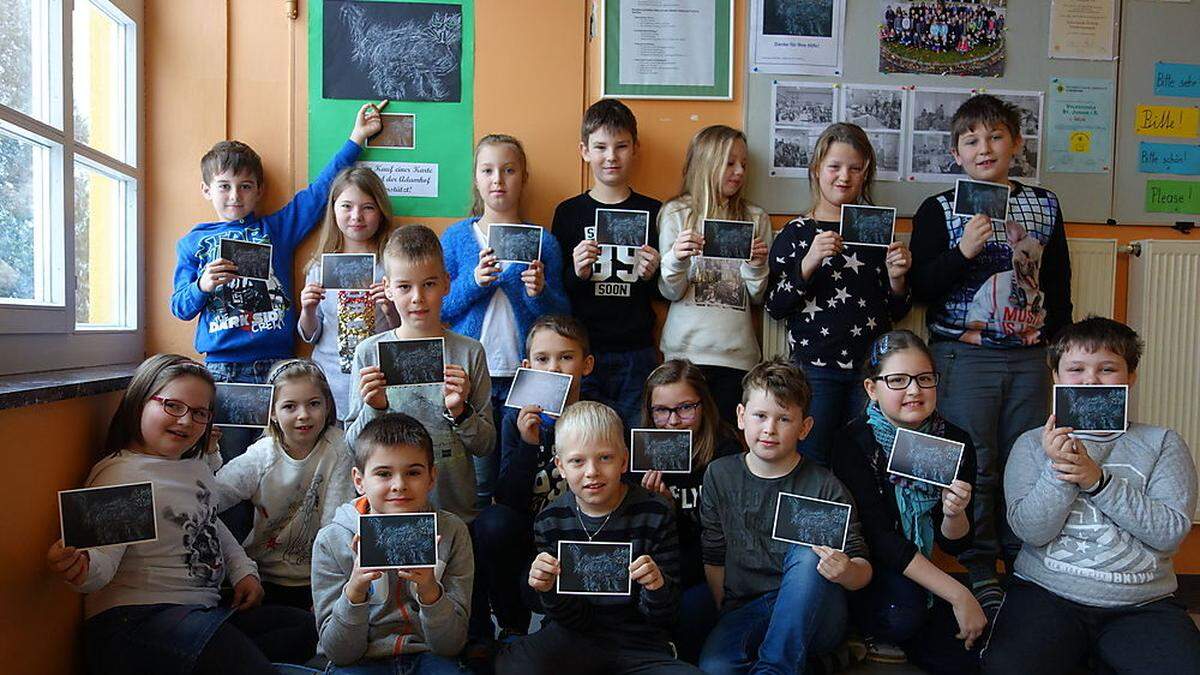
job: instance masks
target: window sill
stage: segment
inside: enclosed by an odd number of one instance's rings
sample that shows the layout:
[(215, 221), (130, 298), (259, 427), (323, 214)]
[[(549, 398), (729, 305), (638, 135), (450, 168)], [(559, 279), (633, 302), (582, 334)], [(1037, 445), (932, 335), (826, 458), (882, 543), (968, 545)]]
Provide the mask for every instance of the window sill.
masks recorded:
[(137, 363), (115, 365), (0, 376), (0, 410), (15, 408), (107, 393), (127, 388)]

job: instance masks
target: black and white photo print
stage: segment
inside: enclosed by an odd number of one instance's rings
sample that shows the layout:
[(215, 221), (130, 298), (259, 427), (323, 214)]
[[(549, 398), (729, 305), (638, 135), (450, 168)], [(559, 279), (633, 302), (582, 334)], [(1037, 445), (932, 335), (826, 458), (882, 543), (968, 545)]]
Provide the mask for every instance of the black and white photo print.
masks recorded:
[(1071, 427), (1074, 432), (1087, 433), (1103, 433), (1122, 432), (1127, 429), (1128, 385), (1054, 385), (1053, 412), (1056, 427)]
[(669, 473), (690, 473), (692, 462), (692, 431), (688, 429), (632, 429), (630, 433), (631, 472), (643, 472), (653, 470)]
[(893, 474), (947, 488), (956, 478), (964, 449), (964, 444), (959, 442), (898, 427), (886, 470)]
[(595, 241), (601, 246), (614, 246), (640, 248), (648, 243), (649, 211), (616, 209), (595, 209)]
[(492, 249), (499, 262), (520, 263), (528, 264), (540, 259), (543, 228), (539, 226), (518, 224), (491, 224), (488, 228), (488, 247)]
[(522, 368), (518, 368), (506, 399), (505, 406), (518, 409), (530, 405), (536, 405), (542, 408), (543, 412), (554, 417), (561, 415), (565, 406), (565, 401), (569, 393), (573, 377), (568, 374)]
[(365, 569), (402, 569), (436, 567), (437, 561), (437, 525), (435, 513), (404, 513), (400, 514), (359, 514), (359, 566)]
[(778, 496), (772, 539), (809, 546), (824, 546), (844, 551), (852, 507), (847, 504), (782, 492)]
[(269, 279), (271, 268), (272, 245), (232, 239), (220, 239), (220, 257), (234, 263), (237, 267), (237, 275), (244, 278), (265, 281)]
[(704, 242), (702, 253), (703, 257), (742, 260), (750, 260), (751, 250), (755, 224), (748, 221), (733, 221), (709, 219), (705, 219), (703, 223), (703, 234)]
[(841, 208), (840, 233), (845, 244), (881, 247), (886, 248), (893, 242), (896, 214), (896, 208), (861, 205), (842, 204)]
[(998, 223), (1003, 223), (1007, 220), (1008, 204), (1010, 190), (1009, 185), (964, 179), (958, 179), (956, 183), (953, 215), (969, 217), (982, 213)]
[(374, 281), (376, 258), (375, 254), (362, 254), (342, 253), (340, 254), (322, 254), (321, 259), (321, 285), (327, 290), (364, 290), (369, 288)]
[(567, 595), (626, 596), (631, 594), (631, 581), (629, 567), (632, 562), (632, 543), (619, 543), (563, 540), (558, 542), (558, 559), (561, 571), (557, 579), (556, 593)]
[(217, 382), (213, 414), (213, 424), (218, 426), (260, 428), (266, 428), (269, 424), (273, 398), (274, 386), (267, 384), (252, 384)]
[(137, 483), (69, 490), (58, 492), (61, 532), (65, 547), (88, 548), (156, 541), (157, 532), (152, 482)]
[(415, 386), (441, 384), (445, 381), (445, 369), (444, 338), (418, 338), (399, 340), (382, 340), (377, 343), (378, 360), (387, 387), (400, 386)]

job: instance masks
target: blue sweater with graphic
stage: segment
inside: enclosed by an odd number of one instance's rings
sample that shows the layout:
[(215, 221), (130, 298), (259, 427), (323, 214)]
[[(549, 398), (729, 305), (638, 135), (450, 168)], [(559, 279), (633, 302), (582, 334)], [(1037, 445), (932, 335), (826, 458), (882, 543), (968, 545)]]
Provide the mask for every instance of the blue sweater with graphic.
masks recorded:
[[(279, 211), (262, 217), (252, 214), (237, 221), (200, 223), (178, 242), (171, 311), (179, 319), (189, 321), (199, 315), (194, 348), (205, 355), (208, 362), (250, 362), (255, 360), (287, 358), (293, 356), (296, 316), (292, 295), (293, 254), (299, 243), (320, 222), (332, 180), (340, 170), (353, 164), (362, 149), (348, 139), (312, 183)], [(204, 266), (220, 257), (220, 239), (235, 239), (272, 245), (271, 270), (267, 281), (239, 277), (208, 294), (197, 285)]]

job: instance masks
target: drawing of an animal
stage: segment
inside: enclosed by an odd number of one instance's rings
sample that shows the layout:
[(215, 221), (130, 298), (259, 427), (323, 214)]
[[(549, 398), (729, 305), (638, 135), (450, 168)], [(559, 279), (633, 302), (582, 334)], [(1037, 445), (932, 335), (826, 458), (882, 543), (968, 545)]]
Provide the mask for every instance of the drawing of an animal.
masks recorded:
[(568, 549), (574, 557), (574, 569), (584, 590), (591, 592), (623, 592), (626, 587), (625, 573), (627, 566), (627, 552), (623, 549), (614, 549), (599, 553), (592, 553), (581, 547), (573, 547)]
[(449, 99), (453, 92), (452, 77), (458, 73), (460, 64), (462, 18), (460, 14), (434, 13), (424, 24), (411, 19), (390, 25), (369, 22), (362, 8), (353, 3), (342, 6), (340, 17), (350, 32), (353, 62), (365, 69), (377, 96), (394, 100), (423, 100), (440, 101)]

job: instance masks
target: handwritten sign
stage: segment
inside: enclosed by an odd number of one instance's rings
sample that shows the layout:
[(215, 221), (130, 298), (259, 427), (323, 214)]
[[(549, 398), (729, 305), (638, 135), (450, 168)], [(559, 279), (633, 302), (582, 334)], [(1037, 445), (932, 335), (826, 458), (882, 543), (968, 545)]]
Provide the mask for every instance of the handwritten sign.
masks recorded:
[(1156, 96), (1200, 97), (1200, 64), (1185, 64), (1158, 62), (1155, 68), (1155, 75), (1154, 92)]
[(1192, 145), (1165, 143), (1141, 142), (1139, 152), (1139, 171), (1145, 173), (1173, 174), (1178, 175), (1200, 175), (1200, 146)]
[(1145, 208), (1146, 212), (1200, 214), (1200, 182), (1179, 181), (1171, 180), (1148, 180), (1146, 188), (1146, 203)]
[(439, 164), (433, 163), (363, 161), (356, 164), (370, 169), (379, 175), (389, 195), (399, 197), (421, 197), (436, 198), (438, 194), (438, 186)]
[(1200, 108), (1158, 105), (1138, 105), (1136, 109), (1135, 124), (1135, 132), (1140, 135), (1193, 138), (1197, 136), (1198, 128), (1200, 124)]

